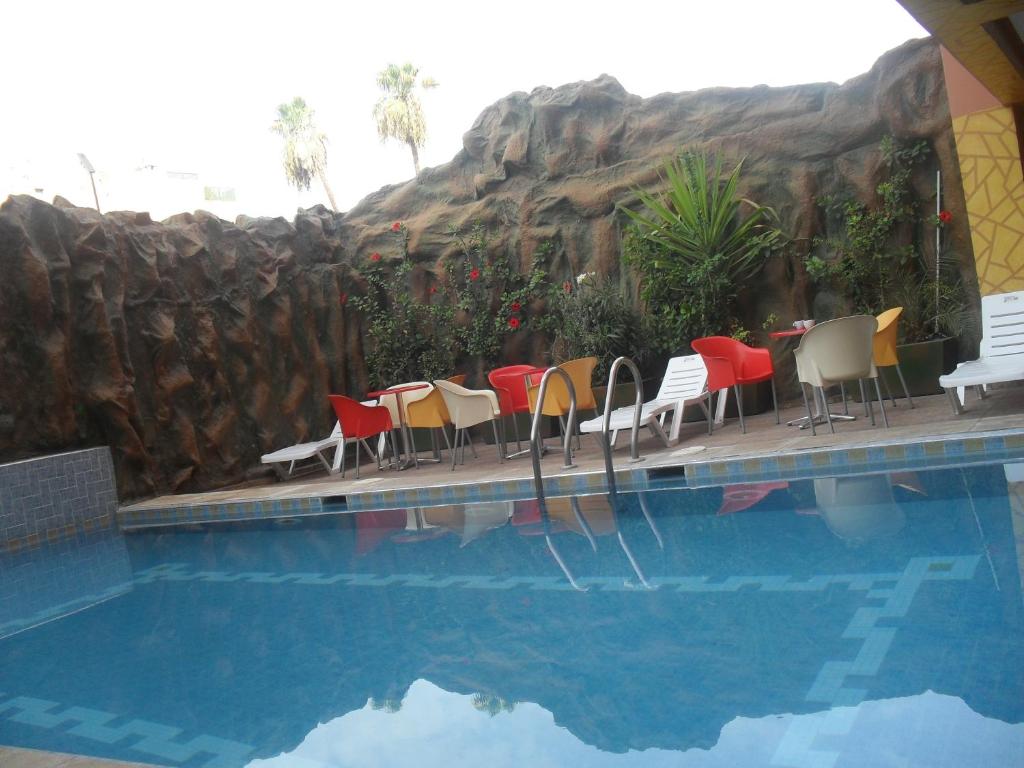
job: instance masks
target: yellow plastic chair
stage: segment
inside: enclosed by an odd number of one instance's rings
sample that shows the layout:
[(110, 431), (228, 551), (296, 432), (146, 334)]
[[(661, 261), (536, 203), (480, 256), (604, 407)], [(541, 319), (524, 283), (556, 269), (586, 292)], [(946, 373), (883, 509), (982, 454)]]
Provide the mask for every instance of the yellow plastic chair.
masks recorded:
[[(446, 446), (451, 452), (451, 445), (447, 433), (447, 428), (452, 422), (442, 394), (436, 388), (432, 388), (427, 396), (409, 403), (405, 406), (406, 416), (406, 422), (410, 428), (441, 429)], [(464, 382), (467, 375), (463, 374), (447, 378), (449, 382), (460, 385)]]
[[(593, 373), (599, 358), (592, 356), (567, 361), (557, 366), (569, 376), (575, 390), (577, 411), (577, 426), (580, 420), (579, 411), (586, 410), (597, 411), (597, 405), (591, 382)], [(553, 376), (549, 380), (542, 411), (544, 415), (558, 417), (563, 435), (565, 430), (565, 418), (569, 413), (571, 405), (568, 389), (560, 376)], [(535, 412), (540, 379), (535, 382), (531, 382), (528, 391), (531, 412)]]
[[(904, 307), (896, 307), (886, 310), (877, 316), (878, 328), (875, 334), (873, 344), (874, 363), (877, 368), (895, 366), (897, 374), (911, 408), (915, 408), (899, 364), (897, 351), (898, 322)], [(894, 406), (896, 406), (896, 400), (892, 393), (888, 391), (888, 387), (883, 377), (882, 382)]]

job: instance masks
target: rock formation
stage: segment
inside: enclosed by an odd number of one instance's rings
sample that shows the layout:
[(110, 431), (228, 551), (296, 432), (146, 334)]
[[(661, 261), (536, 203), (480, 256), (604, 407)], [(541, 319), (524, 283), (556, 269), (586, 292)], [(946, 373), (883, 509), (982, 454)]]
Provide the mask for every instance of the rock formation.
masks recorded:
[[(642, 98), (628, 94), (612, 77), (510, 95), (484, 110), (464, 137), (464, 147), (449, 164), (425, 170), (406, 184), (382, 188), (341, 216), (319, 207), (299, 212), (295, 220), (241, 217), (234, 225), (199, 211), (154, 223), (146, 213), (98, 213), (56, 200), (53, 206), (26, 196), (10, 197), (0, 208), (0, 371), (0, 460), (91, 444), (111, 445), (122, 498), (207, 489), (243, 480), (266, 451), (329, 432), (333, 422), (325, 396), (330, 392), (362, 393), (367, 381), (358, 318), (342, 299), (358, 276), (355, 266), (372, 251), (395, 252), (390, 223), (401, 220), (409, 228), (409, 254), (422, 269), (433, 269), (453, 246), (447, 228), (481, 222), (495, 231), (497, 247), (512, 248), (526, 264), (542, 241), (556, 243), (550, 271), (555, 279), (593, 270), (614, 276), (620, 270), (620, 218), (615, 205), (632, 201), (635, 187), (657, 188), (663, 163), (682, 147), (720, 149), (731, 159), (746, 158), (743, 195), (775, 208), (796, 245), (788, 257), (771, 263), (748, 303), (752, 328), (771, 310), (786, 318), (809, 316), (810, 291), (800, 261), (823, 225), (815, 197), (851, 188), (870, 201), (883, 166), (877, 148), (883, 135), (930, 141), (935, 166), (943, 171), (966, 276), (974, 277), (938, 48), (932, 41), (914, 41), (883, 56), (870, 72), (847, 83), (707, 90)], [(510, 357), (536, 356), (538, 344), (522, 343), (507, 350)], [(924, 173), (918, 183), (921, 198), (934, 194)]]

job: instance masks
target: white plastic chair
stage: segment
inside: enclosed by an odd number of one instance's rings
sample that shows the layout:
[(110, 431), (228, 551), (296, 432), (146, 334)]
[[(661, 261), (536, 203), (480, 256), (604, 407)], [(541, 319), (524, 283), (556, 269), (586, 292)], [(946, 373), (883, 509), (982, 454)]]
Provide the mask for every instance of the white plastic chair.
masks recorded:
[[(320, 440), (293, 445), (261, 456), (261, 463), (266, 464), (271, 464), (280, 477), (285, 478), (291, 475), (297, 462), (316, 457), (323, 465), (329, 474), (335, 474), (340, 471), (345, 442), (340, 423), (336, 423), (334, 429), (329, 437)], [(335, 451), (333, 462), (328, 462), (326, 454), (333, 447)], [(289, 464), (286, 471), (282, 465)]]
[[(707, 370), (701, 356), (697, 354), (670, 358), (657, 397), (641, 405), (640, 427), (646, 427), (667, 446), (678, 443), (685, 405), (695, 404), (700, 406), (708, 420), (708, 434), (712, 434), (712, 416), (710, 406), (710, 394), (707, 389)], [(635, 405), (616, 409), (610, 415), (610, 428), (613, 432), (611, 442), (613, 448), (619, 430), (631, 430), (635, 412)], [(603, 416), (580, 423), (580, 430), (585, 433), (600, 432), (603, 427)], [(673, 420), (668, 435), (664, 430), (664, 423), (669, 412), (673, 412)]]
[(866, 397), (863, 380), (869, 378), (874, 380), (884, 424), (889, 427), (878, 379), (878, 373), (873, 361), (873, 341), (878, 323), (875, 317), (867, 315), (855, 315), (817, 324), (803, 335), (798, 348), (794, 351), (798, 378), (813, 434), (816, 434), (814, 417), (803, 384), (808, 384), (817, 389), (823, 406), (824, 415), (833, 434), (835, 431), (824, 390), (828, 387), (857, 379), (860, 383), (862, 398), (868, 406), (873, 426), (875, 422), (870, 400)]
[[(455, 469), (456, 458), (461, 438), (464, 464), (465, 442), (468, 438), (467, 431), (469, 427), (490, 421), (494, 430), (495, 441), (500, 463), (504, 460), (501, 443), (498, 432), (498, 420), (502, 417), (497, 396), (492, 390), (471, 390), (445, 380), (434, 380), (434, 385), (440, 390), (453, 425), (455, 429), (455, 439), (453, 443), (451, 470)], [(476, 456), (471, 439), (469, 439), (471, 449)]]
[(965, 387), (977, 386), (982, 397), (984, 392), (983, 387), (991, 384), (1024, 379), (1024, 290), (1011, 293), (997, 294), (982, 297), (982, 314), (983, 332), (979, 359), (959, 364), (954, 371), (939, 378), (939, 384), (946, 390), (955, 415), (962, 414), (965, 400)]

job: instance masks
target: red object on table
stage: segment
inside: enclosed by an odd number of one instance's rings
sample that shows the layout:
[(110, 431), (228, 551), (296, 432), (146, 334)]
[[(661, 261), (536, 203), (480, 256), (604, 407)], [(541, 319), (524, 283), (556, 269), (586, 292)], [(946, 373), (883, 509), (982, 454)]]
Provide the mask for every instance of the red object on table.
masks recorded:
[(769, 338), (778, 339), (804, 335), (808, 329), (804, 328), (800, 329), (793, 329), (782, 331), (773, 331), (768, 334)]

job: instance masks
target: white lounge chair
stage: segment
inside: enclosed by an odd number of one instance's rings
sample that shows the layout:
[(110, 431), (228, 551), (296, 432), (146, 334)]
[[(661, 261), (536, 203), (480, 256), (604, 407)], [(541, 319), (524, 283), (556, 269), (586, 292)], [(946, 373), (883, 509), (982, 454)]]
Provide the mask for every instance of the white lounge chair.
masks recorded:
[[(316, 457), (320, 461), (330, 474), (335, 474), (340, 471), (345, 442), (340, 423), (336, 423), (334, 429), (329, 437), (317, 441), (302, 443), (285, 448), (261, 456), (261, 463), (266, 464), (272, 464), (275, 470), (282, 479), (289, 477), (294, 470), (296, 463)], [(328, 461), (327, 452), (334, 448), (333, 461)], [(288, 464), (287, 472), (283, 467)]]
[(982, 315), (983, 331), (979, 359), (959, 364), (954, 371), (939, 378), (939, 383), (946, 391), (955, 414), (962, 414), (965, 400), (965, 387), (978, 386), (980, 396), (984, 396), (984, 387), (991, 384), (1024, 379), (1024, 290), (1010, 293), (996, 294), (982, 297)]
[[(698, 404), (707, 417), (709, 435), (712, 430), (712, 418), (710, 408), (710, 394), (707, 389), (707, 371), (701, 355), (694, 355), (670, 358), (658, 395), (641, 406), (640, 427), (648, 427), (667, 447), (678, 442), (685, 405)], [(632, 429), (635, 405), (615, 409), (610, 416), (610, 428), (613, 432), (611, 441), (613, 448), (619, 431)], [(603, 416), (580, 423), (580, 431), (589, 433), (601, 432), (603, 425)], [(669, 412), (674, 412), (669, 434), (665, 434), (664, 423)]]

